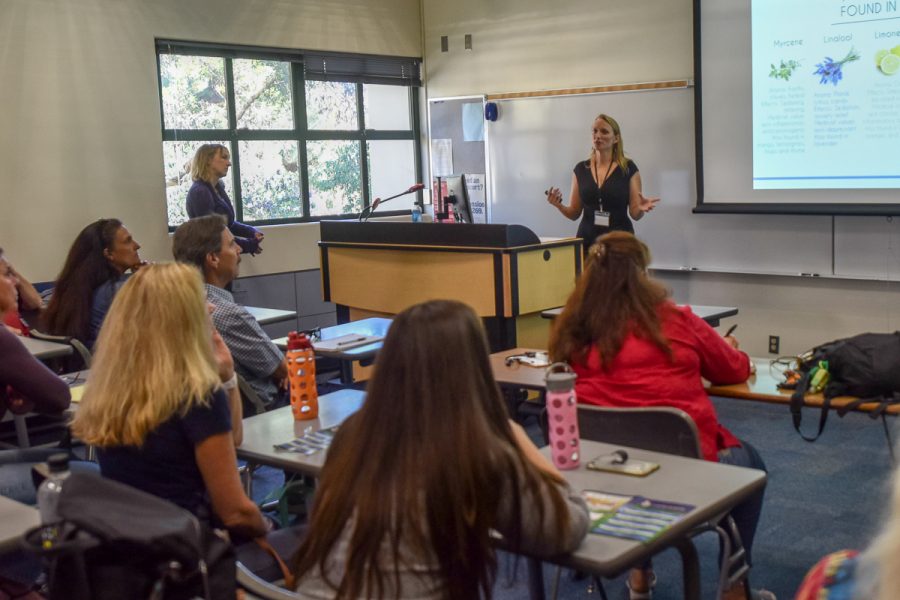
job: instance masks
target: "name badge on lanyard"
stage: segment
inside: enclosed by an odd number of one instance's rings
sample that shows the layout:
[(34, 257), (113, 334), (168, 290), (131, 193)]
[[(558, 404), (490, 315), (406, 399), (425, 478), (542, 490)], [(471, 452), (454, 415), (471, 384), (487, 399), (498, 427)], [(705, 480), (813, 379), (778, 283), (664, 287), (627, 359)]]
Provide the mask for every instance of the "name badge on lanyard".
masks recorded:
[(609, 227), (610, 223), (610, 213), (606, 211), (600, 210), (594, 210), (594, 226)]

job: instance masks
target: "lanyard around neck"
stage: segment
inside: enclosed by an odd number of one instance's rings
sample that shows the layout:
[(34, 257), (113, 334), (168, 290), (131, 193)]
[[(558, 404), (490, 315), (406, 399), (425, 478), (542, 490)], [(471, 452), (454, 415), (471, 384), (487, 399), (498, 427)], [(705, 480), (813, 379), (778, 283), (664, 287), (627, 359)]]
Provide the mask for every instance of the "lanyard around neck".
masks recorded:
[(597, 173), (594, 172), (593, 160), (591, 166), (592, 176), (594, 176), (598, 189), (602, 189), (609, 177), (614, 161), (611, 157), (611, 159), (606, 172), (602, 180), (596, 181), (596, 177)]

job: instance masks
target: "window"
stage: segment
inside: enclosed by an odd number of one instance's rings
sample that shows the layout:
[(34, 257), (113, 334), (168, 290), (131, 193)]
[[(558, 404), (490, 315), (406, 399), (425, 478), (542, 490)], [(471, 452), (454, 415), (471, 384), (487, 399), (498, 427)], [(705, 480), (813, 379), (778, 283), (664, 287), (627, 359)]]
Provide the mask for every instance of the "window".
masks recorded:
[[(203, 143), (221, 143), (230, 149), (232, 166), (223, 183), (235, 206), (237, 219), (248, 223), (265, 224), (313, 221), (326, 217), (356, 215), (376, 198), (390, 196), (422, 180), (418, 109), (420, 59), (303, 51), (292, 51), (157, 40), (157, 49), (168, 225), (170, 230), (186, 220), (185, 199), (191, 185), (190, 162), (196, 148)], [(379, 212), (408, 210), (417, 196), (401, 196)]]

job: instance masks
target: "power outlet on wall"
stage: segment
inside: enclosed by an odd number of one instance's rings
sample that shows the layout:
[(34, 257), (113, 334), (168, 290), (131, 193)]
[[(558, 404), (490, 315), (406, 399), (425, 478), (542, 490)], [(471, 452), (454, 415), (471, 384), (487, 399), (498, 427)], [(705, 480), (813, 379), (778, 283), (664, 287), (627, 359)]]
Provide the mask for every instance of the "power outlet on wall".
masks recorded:
[(770, 354), (779, 354), (780, 348), (780, 337), (775, 335), (769, 335), (768, 350)]

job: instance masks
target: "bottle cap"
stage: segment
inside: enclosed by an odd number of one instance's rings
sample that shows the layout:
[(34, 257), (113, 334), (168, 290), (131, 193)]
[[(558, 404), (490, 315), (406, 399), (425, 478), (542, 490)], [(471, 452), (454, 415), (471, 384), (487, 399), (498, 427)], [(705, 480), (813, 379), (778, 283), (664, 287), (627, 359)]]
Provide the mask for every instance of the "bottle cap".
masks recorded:
[(292, 350), (311, 349), (312, 345), (305, 333), (299, 333), (295, 331), (289, 332), (287, 348), (288, 351)]
[(577, 376), (566, 363), (558, 362), (548, 366), (545, 377), (545, 382), (547, 390), (552, 392), (572, 389)]
[(68, 470), (69, 466), (69, 455), (65, 453), (57, 453), (50, 456), (47, 461), (50, 473), (56, 473)]

